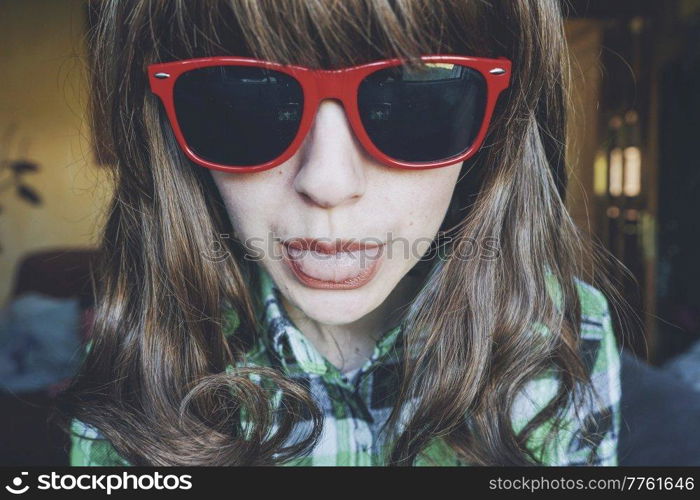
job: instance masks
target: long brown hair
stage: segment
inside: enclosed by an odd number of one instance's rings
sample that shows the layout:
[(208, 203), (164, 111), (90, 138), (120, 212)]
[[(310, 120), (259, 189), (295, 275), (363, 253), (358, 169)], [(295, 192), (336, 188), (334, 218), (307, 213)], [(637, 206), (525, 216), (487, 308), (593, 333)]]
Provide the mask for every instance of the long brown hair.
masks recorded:
[[(516, 0), (505, 2), (470, 0), (312, 0), (280, 2), (273, 0), (109, 0), (93, 3), (97, 23), (88, 35), (92, 120), (97, 150), (111, 163), (115, 192), (102, 238), (102, 259), (96, 277), (96, 318), (90, 352), (63, 399), (67, 414), (99, 429), (131, 464), (278, 464), (309, 451), (318, 437), (322, 417), (308, 391), (271, 369), (224, 370), (239, 361), (257, 332), (255, 296), (249, 291), (256, 275), (235, 242), (226, 240), (233, 258), (208, 259), (212, 242), (233, 229), (208, 171), (190, 164), (178, 148), (159, 101), (148, 91), (146, 65), (157, 62), (215, 55), (241, 55), (320, 68), (334, 68), (389, 57), (413, 58), (421, 54), (455, 53), (487, 57), (505, 56), (513, 61), (512, 87), (501, 97), (484, 148), (465, 165), (445, 225), (453, 237), (444, 259), (436, 259), (408, 314), (403, 340), (407, 347), (400, 390), (388, 430), (394, 437), (388, 463), (410, 465), (434, 438), (443, 438), (459, 456), (471, 464), (536, 464), (536, 451), (525, 446), (535, 429), (548, 420), (559, 421), (566, 406), (580, 404), (578, 387), (591, 389), (579, 352), (580, 306), (575, 279), (580, 278), (614, 295), (603, 273), (605, 252), (584, 239), (565, 209), (566, 171), (565, 154), (569, 67), (560, 6), (557, 0)], [(554, 364), (561, 381), (557, 395), (518, 433), (508, 419), (514, 399), (526, 382)], [(498, 241), (499, 259), (453, 259), (468, 241)], [(268, 391), (248, 377), (253, 371), (271, 380), (287, 399), (284, 414), (275, 414)], [(288, 446), (293, 427), (303, 418), (314, 422), (310, 434)], [(226, 308), (235, 310), (241, 323), (233, 337), (224, 336)], [(554, 277), (561, 293), (560, 305), (554, 303), (545, 277)], [(553, 333), (545, 338), (530, 334), (534, 324), (546, 326)], [(401, 410), (408, 400), (417, 401), (405, 422), (400, 422)], [(594, 255), (595, 267), (583, 266), (582, 254)], [(242, 414), (254, 425), (241, 428)]]

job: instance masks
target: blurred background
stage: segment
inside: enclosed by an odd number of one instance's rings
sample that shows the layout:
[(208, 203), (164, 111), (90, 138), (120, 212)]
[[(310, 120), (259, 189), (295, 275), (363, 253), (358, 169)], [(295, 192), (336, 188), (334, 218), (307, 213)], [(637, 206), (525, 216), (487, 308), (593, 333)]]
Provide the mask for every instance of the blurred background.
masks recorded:
[[(570, 176), (567, 204), (577, 223), (629, 269), (633, 275), (618, 274), (619, 285), (640, 321), (623, 341), (623, 426), (620, 445), (621, 465), (700, 465), (700, 163), (696, 149), (700, 143), (700, 0), (565, 0), (566, 30), (574, 66), (569, 152)], [(0, 283), (0, 465), (67, 464), (67, 438), (47, 417), (53, 399), (76, 368), (78, 346), (89, 334), (92, 306), (88, 272), (110, 194), (105, 169), (96, 163), (86, 124), (85, 34), (91, 23), (89, 0), (0, 0)]]

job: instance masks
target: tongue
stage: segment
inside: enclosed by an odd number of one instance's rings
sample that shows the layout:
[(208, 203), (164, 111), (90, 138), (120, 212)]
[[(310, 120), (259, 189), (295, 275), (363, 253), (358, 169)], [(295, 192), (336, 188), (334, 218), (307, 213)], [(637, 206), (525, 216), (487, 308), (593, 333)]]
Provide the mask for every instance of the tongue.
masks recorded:
[(356, 277), (372, 265), (380, 253), (378, 248), (370, 248), (349, 252), (338, 252), (334, 254), (322, 253), (310, 250), (301, 250), (290, 247), (288, 253), (303, 273), (318, 280), (336, 282), (342, 282)]

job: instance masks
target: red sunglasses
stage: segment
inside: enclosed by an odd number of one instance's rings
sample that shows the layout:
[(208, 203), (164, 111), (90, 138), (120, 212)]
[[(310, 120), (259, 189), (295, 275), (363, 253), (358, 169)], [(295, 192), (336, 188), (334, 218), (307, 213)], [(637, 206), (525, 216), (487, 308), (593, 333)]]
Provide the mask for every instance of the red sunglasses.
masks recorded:
[(352, 129), (367, 152), (383, 164), (393, 167), (415, 169), (442, 167), (466, 160), (476, 153), (482, 145), (497, 100), (501, 92), (509, 86), (511, 63), (507, 58), (493, 59), (451, 55), (421, 56), (421, 64), (407, 65), (400, 59), (384, 60), (337, 70), (322, 70), (239, 57), (208, 57), (148, 65), (150, 89), (162, 101), (179, 145), (188, 158), (203, 167), (230, 172), (252, 172), (270, 169), (283, 163), (295, 154), (311, 127), (321, 99), (333, 98), (342, 103)]

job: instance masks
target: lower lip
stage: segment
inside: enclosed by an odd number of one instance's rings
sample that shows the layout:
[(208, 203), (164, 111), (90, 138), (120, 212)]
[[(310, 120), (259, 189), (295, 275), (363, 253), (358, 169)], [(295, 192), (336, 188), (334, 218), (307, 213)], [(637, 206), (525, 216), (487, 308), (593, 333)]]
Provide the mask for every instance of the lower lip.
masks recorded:
[[(301, 283), (311, 288), (333, 290), (347, 290), (359, 288), (370, 282), (376, 274), (383, 259), (383, 247), (378, 248), (379, 256), (372, 258), (365, 257), (370, 262), (356, 274), (340, 281), (332, 281), (316, 278), (304, 272), (299, 261), (291, 257), (289, 253), (289, 249), (283, 245), (283, 252), (284, 260), (295, 276)], [(333, 258), (333, 254), (326, 257)]]

